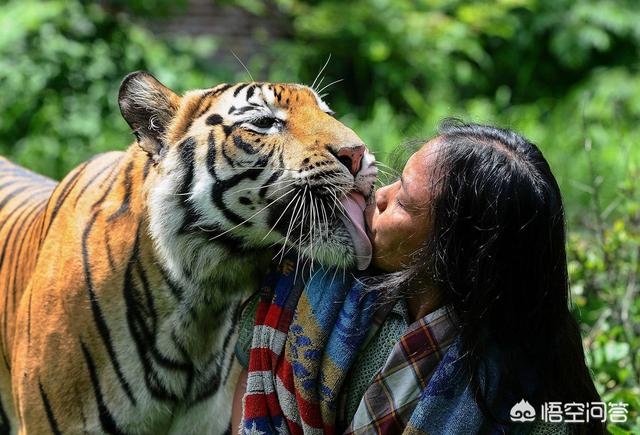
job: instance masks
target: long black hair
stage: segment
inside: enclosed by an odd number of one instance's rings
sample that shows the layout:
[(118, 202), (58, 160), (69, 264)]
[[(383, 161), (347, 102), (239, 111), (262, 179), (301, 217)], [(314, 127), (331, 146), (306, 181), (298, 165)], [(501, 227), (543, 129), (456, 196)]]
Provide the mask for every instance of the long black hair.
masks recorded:
[[(460, 337), (479, 407), (494, 420), (492, 405), (497, 401), (485, 398), (479, 375), (480, 367), (490, 342), (502, 350), (502, 378), (497, 396), (525, 398), (539, 410), (542, 402), (552, 401), (585, 403), (600, 400), (586, 364), (578, 325), (571, 315), (565, 244), (565, 215), (559, 187), (547, 162), (538, 147), (512, 131), (484, 125), (463, 123), (456, 120), (446, 120), (441, 124), (435, 150), (434, 197), (431, 207), (433, 231), (423, 249), (416, 253), (413, 264), (403, 274), (411, 280), (430, 283), (438, 289), (442, 302), (452, 306), (460, 322)], [(519, 368), (524, 365), (530, 370), (537, 388), (533, 392), (521, 385)], [(601, 423), (575, 427), (580, 432), (603, 432)]]

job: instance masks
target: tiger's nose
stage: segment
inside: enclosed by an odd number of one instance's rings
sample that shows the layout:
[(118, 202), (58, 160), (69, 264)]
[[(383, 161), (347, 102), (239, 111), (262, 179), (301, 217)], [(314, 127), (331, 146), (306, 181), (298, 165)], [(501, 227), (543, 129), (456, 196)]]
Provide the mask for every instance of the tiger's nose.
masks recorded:
[(364, 145), (357, 145), (359, 146), (341, 148), (336, 154), (337, 159), (348, 169), (351, 174), (356, 175), (360, 169), (362, 159), (364, 155), (366, 149)]

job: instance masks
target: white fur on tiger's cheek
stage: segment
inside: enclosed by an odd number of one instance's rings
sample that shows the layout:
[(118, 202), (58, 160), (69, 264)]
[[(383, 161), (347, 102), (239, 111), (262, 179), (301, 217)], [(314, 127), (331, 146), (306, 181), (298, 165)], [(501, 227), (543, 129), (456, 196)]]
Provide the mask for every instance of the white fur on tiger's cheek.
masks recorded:
[[(200, 202), (204, 201), (202, 189), (206, 189), (206, 185), (212, 183), (210, 175), (200, 165), (195, 165), (194, 170), (195, 187), (188, 195), (178, 192), (186, 174), (187, 168), (182, 167), (182, 163), (175, 152), (168, 154), (163, 162), (164, 174), (150, 191), (149, 200), (149, 226), (151, 234), (164, 265), (174, 278), (181, 281), (189, 281), (184, 274), (186, 268), (190, 269), (195, 276), (206, 276), (216, 267), (224, 251), (215, 244), (209, 243), (202, 238), (180, 236), (187, 212), (184, 208), (184, 201), (197, 208)], [(199, 221), (194, 225), (201, 225)]]
[(264, 88), (261, 88), (263, 96), (264, 101), (270, 106), (274, 106), (275, 104), (275, 94), (272, 90), (267, 87), (262, 87)]
[(286, 121), (288, 118), (288, 112), (279, 108), (272, 108), (273, 115), (279, 120), (282, 122)]

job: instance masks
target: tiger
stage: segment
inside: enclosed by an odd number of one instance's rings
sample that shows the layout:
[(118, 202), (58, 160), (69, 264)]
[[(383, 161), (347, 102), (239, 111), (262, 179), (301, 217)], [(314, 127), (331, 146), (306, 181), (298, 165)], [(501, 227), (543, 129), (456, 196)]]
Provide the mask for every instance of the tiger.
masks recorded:
[(0, 328), (0, 403), (1, 433), (24, 434), (215, 434), (230, 433), (231, 402), (240, 367), (233, 353), (238, 314), (247, 295), (254, 292), (273, 258), (291, 251), (325, 265), (346, 268), (356, 266), (366, 251), (345, 218), (347, 208), (371, 196), (376, 176), (376, 159), (356, 133), (341, 123), (314, 89), (298, 84), (251, 82), (219, 85), (178, 95), (149, 73), (140, 70), (123, 78), (118, 95), (119, 110), (136, 138), (126, 150), (102, 153), (77, 166), (59, 183), (0, 158), (0, 301), (2, 305)]

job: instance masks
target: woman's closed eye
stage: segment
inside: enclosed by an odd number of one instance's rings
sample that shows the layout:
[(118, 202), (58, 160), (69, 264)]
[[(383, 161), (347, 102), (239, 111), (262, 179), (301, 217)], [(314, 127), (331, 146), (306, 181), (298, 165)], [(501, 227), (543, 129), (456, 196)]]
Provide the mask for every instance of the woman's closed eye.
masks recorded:
[(407, 210), (407, 207), (404, 202), (399, 199), (400, 198), (396, 196), (396, 202), (399, 207), (405, 210)]

